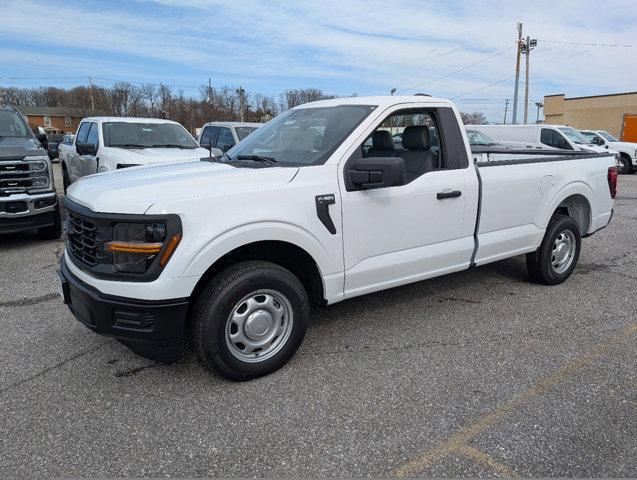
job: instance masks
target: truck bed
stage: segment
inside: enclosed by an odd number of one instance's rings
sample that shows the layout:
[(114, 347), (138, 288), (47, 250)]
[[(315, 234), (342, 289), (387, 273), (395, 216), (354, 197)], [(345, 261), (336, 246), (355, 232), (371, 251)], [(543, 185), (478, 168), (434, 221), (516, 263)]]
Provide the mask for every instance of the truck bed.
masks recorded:
[(538, 248), (549, 220), (546, 212), (553, 212), (561, 206), (574, 212), (580, 226), (582, 236), (589, 235), (607, 224), (612, 213), (612, 202), (607, 181), (607, 168), (615, 165), (614, 157), (610, 154), (579, 152), (511, 150), (504, 154), (499, 150), (490, 152), (482, 149), (481, 154), (498, 155), (499, 159), (475, 162), (479, 188), (479, 204), (475, 238), (476, 244), (473, 261), (476, 266), (520, 254), (531, 252)]

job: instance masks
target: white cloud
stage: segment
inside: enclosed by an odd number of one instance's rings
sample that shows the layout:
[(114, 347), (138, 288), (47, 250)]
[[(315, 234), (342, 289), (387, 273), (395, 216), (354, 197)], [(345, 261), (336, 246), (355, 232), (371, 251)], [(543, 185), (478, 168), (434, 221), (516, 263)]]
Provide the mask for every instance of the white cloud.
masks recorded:
[[(105, 77), (113, 76), (108, 64), (119, 73), (125, 73), (127, 64), (131, 75), (143, 75), (149, 64), (166, 63), (176, 66), (173, 77), (184, 78), (189, 73), (209, 72), (234, 84), (241, 80), (258, 91), (264, 85), (278, 85), (280, 90), (289, 87), (313, 86), (340, 93), (384, 93), (392, 87), (404, 88), (430, 81), (515, 44), (515, 21), (524, 21), (526, 31), (541, 41), (531, 57), (531, 99), (540, 99), (545, 94), (564, 92), (570, 95), (635, 90), (633, 79), (637, 76), (636, 47), (630, 48), (592, 47), (541, 42), (545, 39), (572, 42), (626, 44), (637, 43), (636, 24), (633, 1), (595, 2), (518, 2), (469, 0), (464, 2), (404, 1), (331, 1), (327, 2), (182, 0), (141, 1), (125, 12), (118, 3), (100, 8), (81, 3), (59, 7), (56, 16), (64, 19), (63, 30), (52, 29), (48, 18), (31, 13), (48, 8), (42, 0), (26, 0), (5, 6), (0, 35), (49, 44), (60, 50), (78, 48), (94, 51)], [(426, 92), (452, 97), (513, 75), (514, 49), (446, 79), (422, 87)], [(512, 96), (511, 81), (476, 92), (482, 98), (504, 98)], [(82, 73), (69, 59), (68, 69), (78, 74)], [(484, 109), (493, 108), (493, 103), (484, 103)]]

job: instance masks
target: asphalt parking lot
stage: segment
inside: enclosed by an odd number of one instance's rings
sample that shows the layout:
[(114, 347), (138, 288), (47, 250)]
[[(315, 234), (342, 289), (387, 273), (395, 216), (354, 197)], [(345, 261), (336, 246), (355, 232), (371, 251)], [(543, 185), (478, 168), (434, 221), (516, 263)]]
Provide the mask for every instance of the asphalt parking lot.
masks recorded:
[(529, 282), (522, 257), (348, 301), (313, 311), (313, 324), (301, 349), (287, 366), (268, 377), (245, 383), (231, 383), (206, 372), (194, 356), (172, 365), (157, 364), (137, 356), (113, 340), (92, 333), (74, 319), (58, 297), (53, 279), (64, 244), (60, 241), (41, 241), (34, 235), (0, 236), (0, 474), (1, 478), (47, 476), (380, 476), (403, 475), (436, 476), (512, 476), (637, 477), (636, 361), (637, 357), (637, 175), (621, 176), (613, 221), (610, 226), (584, 241), (578, 267), (567, 283), (550, 288)]

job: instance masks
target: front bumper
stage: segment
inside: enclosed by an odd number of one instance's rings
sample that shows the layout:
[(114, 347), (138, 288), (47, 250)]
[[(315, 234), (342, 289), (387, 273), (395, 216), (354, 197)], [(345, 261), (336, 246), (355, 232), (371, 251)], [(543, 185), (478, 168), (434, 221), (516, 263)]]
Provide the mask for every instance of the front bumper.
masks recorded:
[(57, 197), (55, 193), (37, 195), (12, 195), (8, 197), (0, 197), (0, 233), (12, 233), (43, 228), (54, 225), (59, 215), (58, 202)]
[(80, 280), (70, 272), (66, 264), (66, 259), (63, 255), (60, 261), (59, 277), (62, 297), (75, 317), (88, 328), (99, 334), (116, 338), (136, 353), (150, 359), (168, 362), (177, 360), (183, 355), (186, 342), (186, 325), (189, 303), (188, 299), (154, 300), (142, 300), (106, 295)]

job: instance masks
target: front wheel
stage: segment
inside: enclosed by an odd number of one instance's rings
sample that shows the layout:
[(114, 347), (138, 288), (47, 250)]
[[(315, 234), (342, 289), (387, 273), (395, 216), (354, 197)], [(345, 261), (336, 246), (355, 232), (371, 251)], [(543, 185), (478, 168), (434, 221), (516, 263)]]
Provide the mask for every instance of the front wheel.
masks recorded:
[(269, 262), (247, 261), (232, 266), (218, 275), (201, 291), (193, 312), (194, 343), (199, 356), (206, 367), (226, 378), (238, 381), (247, 380), (271, 373), (280, 368), (292, 357), (303, 341), (309, 321), (309, 303), (305, 289), (297, 277), (283, 267)]
[(630, 159), (631, 158), (625, 157), (627, 156), (622, 155), (619, 161), (617, 166), (618, 174), (629, 174), (631, 171), (632, 167), (632, 163)]
[(533, 280), (548, 285), (555, 285), (563, 282), (570, 276), (576, 265), (580, 254), (581, 240), (579, 226), (575, 220), (566, 215), (556, 214), (550, 221), (541, 244), (537, 250), (526, 255), (527, 268)]

